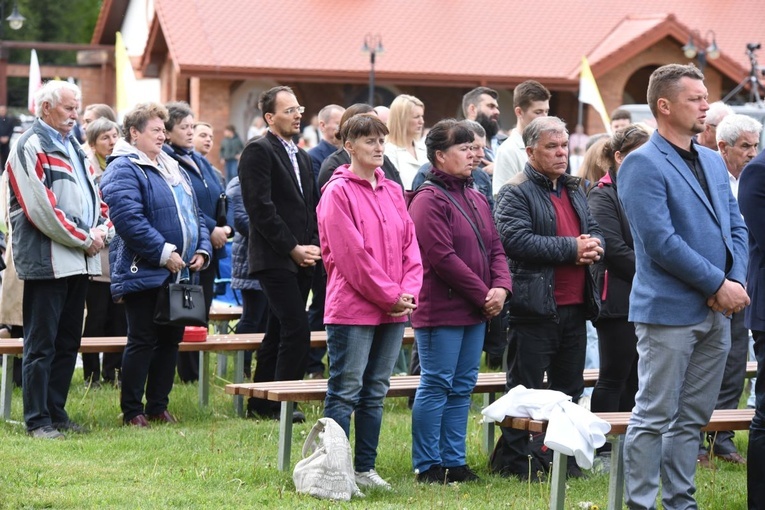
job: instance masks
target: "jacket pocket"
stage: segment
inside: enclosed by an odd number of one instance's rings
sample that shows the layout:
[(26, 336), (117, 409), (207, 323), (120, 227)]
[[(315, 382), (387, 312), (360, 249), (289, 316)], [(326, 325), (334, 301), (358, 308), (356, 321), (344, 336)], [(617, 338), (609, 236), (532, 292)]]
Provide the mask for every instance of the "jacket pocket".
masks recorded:
[(513, 291), (510, 301), (510, 314), (511, 318), (520, 320), (547, 317), (554, 315), (553, 305), (551, 301), (552, 290), (549, 287), (552, 283), (547, 281), (543, 272), (517, 272), (512, 274), (513, 284)]

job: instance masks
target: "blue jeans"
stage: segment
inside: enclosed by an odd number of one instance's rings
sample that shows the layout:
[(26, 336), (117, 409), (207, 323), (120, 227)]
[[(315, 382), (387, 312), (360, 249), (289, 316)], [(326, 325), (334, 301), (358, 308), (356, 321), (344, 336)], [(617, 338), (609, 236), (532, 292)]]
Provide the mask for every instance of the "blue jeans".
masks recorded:
[(404, 322), (374, 326), (326, 325), (327, 343), (330, 370), (324, 416), (335, 420), (349, 437), (351, 413), (355, 413), (355, 448), (354, 463), (356, 471), (363, 472), (374, 469), (383, 413), (383, 401), (389, 388), (392, 370), (402, 343)]
[(701, 427), (707, 423), (714, 409), (722, 379), (725, 361), (730, 345), (730, 321), (721, 314), (710, 310), (704, 322), (689, 326), (669, 326), (636, 323), (639, 385), (634, 409), (626, 433), (624, 448), (625, 492), (627, 505), (632, 509), (655, 509), (660, 475), (662, 484), (662, 502), (664, 507), (675, 509), (697, 508), (693, 495), (695, 491), (694, 477), (697, 463), (698, 444)]
[(471, 393), (476, 384), (486, 327), (484, 322), (476, 325), (455, 327), (451, 326), (415, 329), (415, 337), (420, 358), (421, 378), (412, 410), (412, 434), (413, 440), (412, 453), (414, 469), (421, 473), (436, 464), (451, 468), (466, 465), (466, 433)]

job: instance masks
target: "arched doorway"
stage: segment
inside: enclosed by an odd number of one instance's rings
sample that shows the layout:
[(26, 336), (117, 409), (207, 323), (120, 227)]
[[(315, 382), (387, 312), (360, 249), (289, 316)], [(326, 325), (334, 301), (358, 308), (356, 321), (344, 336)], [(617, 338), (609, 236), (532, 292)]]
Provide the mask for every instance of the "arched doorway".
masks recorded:
[(647, 104), (647, 89), (650, 76), (659, 66), (657, 65), (649, 65), (641, 68), (634, 72), (627, 81), (622, 96), (622, 104)]

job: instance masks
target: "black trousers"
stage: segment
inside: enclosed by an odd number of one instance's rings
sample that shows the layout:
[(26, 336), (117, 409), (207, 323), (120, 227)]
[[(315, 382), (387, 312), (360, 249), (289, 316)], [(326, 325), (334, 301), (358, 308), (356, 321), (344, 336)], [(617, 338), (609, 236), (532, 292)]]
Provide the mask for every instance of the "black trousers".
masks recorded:
[[(257, 363), (252, 382), (259, 382), (303, 379), (306, 369), (310, 344), (310, 330), (306, 308), (306, 303), (312, 280), (313, 269), (302, 268), (296, 274), (284, 269), (272, 269), (259, 272), (254, 275), (260, 282), (269, 303), (268, 325), (264, 340), (257, 352)], [(278, 412), (279, 404), (260, 399), (251, 398), (248, 403), (248, 410), (263, 415), (269, 415)]]
[[(122, 386), (120, 402), (124, 421), (128, 421), (140, 414), (154, 415), (160, 414), (167, 409), (174, 380), (179, 345), (183, 336), (184, 328), (177, 326), (157, 325), (153, 318), (159, 288), (155, 288), (126, 295), (124, 299), (127, 319), (127, 342), (122, 361)], [(146, 406), (143, 403), (144, 392), (146, 397)]]
[(747, 460), (747, 487), (748, 509), (753, 510), (761, 510), (765, 501), (765, 331), (752, 330), (755, 356), (758, 364), (757, 375), (755, 386), (755, 414), (750, 427)]
[[(267, 330), (268, 308), (268, 300), (262, 290), (252, 289), (241, 289), (242, 303), (242, 315), (236, 327), (236, 334), (257, 333), (263, 333)], [(244, 372), (247, 379), (251, 376), (251, 368), (253, 351), (245, 351), (244, 368)]]
[(24, 418), (28, 430), (33, 430), (44, 426), (69, 421), (65, 406), (81, 340), (84, 307), (89, 281), (85, 274), (57, 279), (25, 280), (23, 300), (23, 325), (25, 336), (22, 366)]
[[(327, 276), (321, 261), (316, 264), (312, 280), (311, 293), (312, 299), (308, 311), (308, 318), (311, 331), (325, 331), (324, 318), (326, 291), (326, 284)], [(327, 351), (327, 347), (315, 347), (310, 349), (307, 369), (307, 373), (311, 374), (325, 371), (325, 367), (323, 363), (323, 358)]]
[[(111, 336), (127, 336), (127, 323), (125, 313), (125, 308), (123, 304), (114, 302), (111, 295), (109, 282), (91, 281), (89, 285), (86, 301), (88, 312), (85, 322), (83, 336), (88, 337)], [(103, 372), (98, 352), (82, 354), (83, 366), (83, 373), (85, 382), (99, 382), (102, 376), (105, 382), (113, 383), (117, 380), (121, 369), (122, 353), (103, 353)]]
[[(571, 396), (575, 403), (581, 396), (584, 388), (583, 373), (585, 361), (586, 339), (586, 323), (584, 306), (558, 306), (559, 322), (512, 323), (510, 330), (510, 342), (514, 345), (516, 350), (507, 374), (507, 390), (521, 384), (530, 389), (550, 389), (559, 391)], [(502, 440), (505, 451), (503, 465), (492, 465), (492, 470), (527, 478), (528, 474), (529, 457), (545, 456), (531, 450), (542, 446), (544, 437), (540, 436), (530, 443), (528, 432), (502, 427)], [(543, 384), (544, 374), (547, 374), (548, 382)]]
[(631, 411), (634, 406), (638, 383), (637, 364), (638, 358), (636, 346), (637, 340), (633, 323), (628, 322), (626, 318), (615, 318), (613, 319), (600, 319), (595, 324), (598, 336), (600, 363), (599, 377), (592, 394), (591, 403), (591, 411), (596, 412), (608, 412)]
[[(197, 352), (184, 352), (178, 354), (177, 369), (180, 380), (185, 383), (196, 382), (199, 378), (199, 357)], [(209, 323), (209, 311), (213, 300), (214, 290), (214, 283), (217, 273), (217, 260), (213, 260), (206, 270), (199, 272), (199, 283), (203, 288), (205, 303), (206, 316)]]

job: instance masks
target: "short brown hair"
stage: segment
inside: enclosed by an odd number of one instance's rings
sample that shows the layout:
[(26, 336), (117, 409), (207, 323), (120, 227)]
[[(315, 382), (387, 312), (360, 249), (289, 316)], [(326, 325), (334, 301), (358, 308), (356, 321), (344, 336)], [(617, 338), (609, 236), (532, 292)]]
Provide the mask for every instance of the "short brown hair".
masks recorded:
[(341, 137), (343, 141), (355, 140), (362, 137), (377, 135), (383, 137), (388, 134), (388, 130), (385, 124), (373, 113), (366, 113), (353, 116), (344, 123), (341, 129), (342, 132)]
[(667, 64), (656, 69), (650, 76), (647, 92), (647, 101), (653, 115), (657, 120), (659, 119), (657, 102), (661, 98), (672, 100), (676, 99), (679, 89), (679, 81), (685, 77), (703, 81), (704, 77), (700, 70), (693, 64), (684, 65), (680, 64)]
[(134, 128), (139, 132), (143, 132), (149, 120), (156, 118), (160, 118), (163, 122), (167, 122), (169, 116), (167, 108), (159, 103), (150, 102), (136, 105), (133, 109), (126, 114), (123, 121), (123, 135), (126, 141), (130, 142), (130, 129)]
[(524, 111), (530, 107), (533, 102), (538, 101), (549, 101), (551, 97), (549, 90), (540, 83), (534, 80), (527, 80), (520, 84), (514, 89), (513, 96), (513, 107), (519, 107)]

